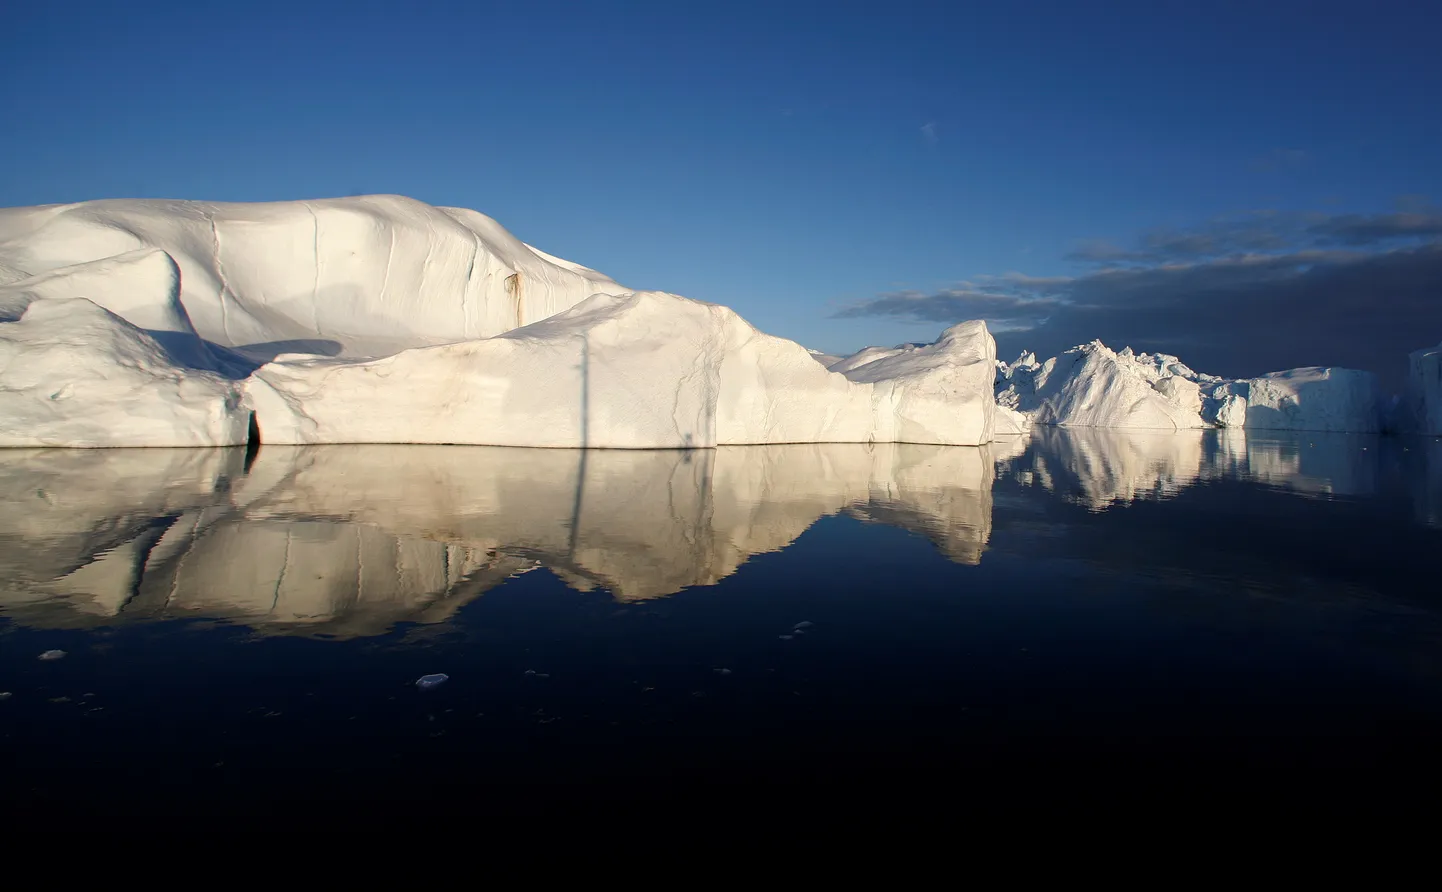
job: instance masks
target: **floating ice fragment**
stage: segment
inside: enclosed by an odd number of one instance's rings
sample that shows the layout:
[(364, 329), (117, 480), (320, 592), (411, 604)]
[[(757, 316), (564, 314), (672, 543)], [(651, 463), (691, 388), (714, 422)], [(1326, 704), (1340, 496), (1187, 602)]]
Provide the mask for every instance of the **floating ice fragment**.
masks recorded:
[(448, 681), (448, 675), (440, 673), (428, 674), (421, 677), (415, 683), (417, 688), (421, 690), (428, 690), (439, 686)]
[(66, 656), (66, 652), (58, 649), (51, 649), (39, 654), (38, 659), (42, 661), (51, 661), (61, 659)]

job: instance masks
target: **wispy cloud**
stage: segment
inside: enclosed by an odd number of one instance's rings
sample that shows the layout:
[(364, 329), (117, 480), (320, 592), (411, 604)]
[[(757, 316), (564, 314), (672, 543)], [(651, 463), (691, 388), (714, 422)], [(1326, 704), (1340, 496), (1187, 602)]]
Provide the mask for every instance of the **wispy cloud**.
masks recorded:
[(985, 289), (965, 282), (957, 287), (932, 292), (898, 291), (882, 295), (861, 305), (843, 309), (834, 315), (841, 318), (854, 318), (868, 316), (888, 316), (926, 322), (951, 322), (961, 319), (984, 318), (993, 326), (1000, 329), (1031, 328), (1045, 321), (1062, 305), (1058, 299), (1004, 288)]
[(1404, 239), (1432, 238), (1442, 236), (1442, 213), (1397, 212), (1385, 214), (1367, 215), (1350, 214), (1331, 218), (1309, 227), (1309, 233), (1324, 239), (1350, 245), (1372, 245)]
[(934, 145), (938, 144), (940, 139), (937, 122), (933, 121), (929, 121), (921, 126), (919, 129), (923, 139), (930, 145)]
[(1107, 241), (1085, 241), (1064, 258), (1075, 262), (1108, 264), (1153, 264), (1253, 252), (1282, 251), (1317, 240), (1307, 236), (1307, 228), (1327, 219), (1320, 214), (1287, 214), (1270, 210), (1259, 210), (1235, 216), (1216, 219), (1188, 229), (1162, 228), (1144, 232), (1133, 247), (1124, 248)]

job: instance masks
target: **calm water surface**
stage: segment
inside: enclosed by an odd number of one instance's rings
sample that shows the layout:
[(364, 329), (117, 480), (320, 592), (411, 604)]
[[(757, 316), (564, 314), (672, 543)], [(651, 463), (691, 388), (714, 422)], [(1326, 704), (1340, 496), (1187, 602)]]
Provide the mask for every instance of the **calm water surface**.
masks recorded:
[[(1057, 789), (1057, 783), (1262, 790), (1274, 785), (1436, 788), (1442, 715), (1442, 442), (1341, 435), (1115, 434), (1053, 430), (984, 448), (836, 445), (637, 452), (378, 446), (207, 450), (0, 450), (0, 750), (7, 768), (7, 809), (67, 813), (250, 813), (420, 805), (435, 813), (484, 801), (516, 812), (703, 795), (868, 797), (903, 791)], [(414, 683), (431, 672), (450, 679), (427, 691)]]

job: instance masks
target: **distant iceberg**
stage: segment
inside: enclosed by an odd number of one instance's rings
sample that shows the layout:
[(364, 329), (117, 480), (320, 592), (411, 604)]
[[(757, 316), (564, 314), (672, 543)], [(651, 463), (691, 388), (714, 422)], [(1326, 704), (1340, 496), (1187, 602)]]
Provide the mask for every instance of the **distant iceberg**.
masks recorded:
[(1287, 370), (1253, 378), (1231, 380), (1194, 371), (1175, 356), (1160, 353), (1136, 354), (1129, 348), (1116, 353), (1097, 340), (1040, 363), (1033, 353), (1024, 353), (1013, 363), (998, 362), (994, 387), (999, 409), (996, 425), (998, 432), (1028, 429), (1032, 424), (1129, 430), (1186, 430), (1212, 427), (1353, 432), (1377, 432), (1383, 428), (1384, 406), (1376, 378), (1370, 371), (1317, 367)]
[(1416, 351), (1409, 355), (1409, 369), (1408, 390), (1406, 400), (1411, 416), (1408, 420), (1418, 432), (1434, 436), (1442, 435), (1442, 343), (1433, 348)]

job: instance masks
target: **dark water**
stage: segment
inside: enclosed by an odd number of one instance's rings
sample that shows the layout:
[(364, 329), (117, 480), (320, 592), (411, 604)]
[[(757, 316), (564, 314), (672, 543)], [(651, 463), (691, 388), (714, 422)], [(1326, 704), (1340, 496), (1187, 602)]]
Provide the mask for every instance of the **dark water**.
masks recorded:
[[(1058, 796), (1058, 790), (1238, 792), (1435, 790), (1442, 722), (1442, 442), (1351, 436), (1127, 435), (1043, 430), (1029, 440), (978, 449), (911, 446), (785, 446), (686, 452), (591, 452), (443, 447), (334, 447), (245, 450), (6, 451), (0, 454), (0, 692), (0, 740), (8, 810), (57, 813), (364, 814), (448, 815), (486, 807), (545, 816), (579, 807), (739, 798), (762, 810), (937, 794)], [(416, 678), (446, 672), (446, 684), (421, 692)]]

